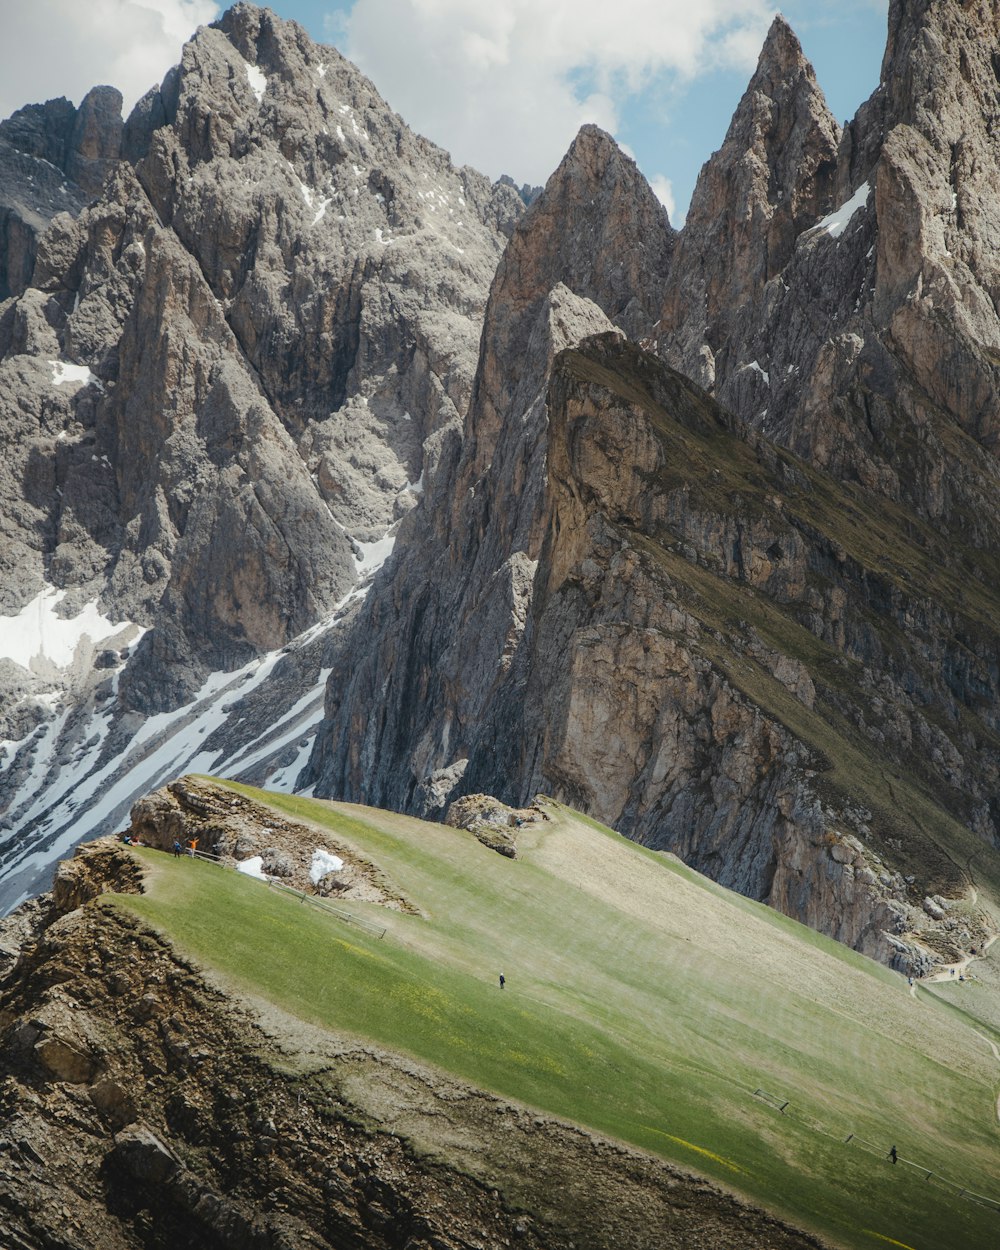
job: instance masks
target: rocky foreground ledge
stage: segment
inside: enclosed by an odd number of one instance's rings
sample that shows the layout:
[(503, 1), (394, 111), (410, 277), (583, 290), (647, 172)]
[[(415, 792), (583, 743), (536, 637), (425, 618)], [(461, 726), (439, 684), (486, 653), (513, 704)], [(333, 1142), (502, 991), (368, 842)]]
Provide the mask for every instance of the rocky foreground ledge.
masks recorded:
[[(184, 1246), (192, 1250), (294, 1250), (329, 1247), (471, 1250), (475, 1247), (769, 1247), (786, 1250), (822, 1245), (696, 1178), (628, 1149), (458, 1083), (407, 1059), (315, 1030), (264, 1005), (237, 1001), (174, 951), (168, 941), (110, 902), (109, 893), (143, 891), (142, 865), (126, 845), (107, 837), (83, 846), (60, 868), (52, 894), (23, 906), (0, 927), (0, 1242), (11, 1250), (122, 1250)], [(318, 832), (293, 825), (220, 787), (188, 780), (137, 805), (132, 827), (160, 847), (193, 830), (220, 854), (238, 837), (300, 873)], [(375, 889), (360, 865), (353, 865), (356, 889)]]

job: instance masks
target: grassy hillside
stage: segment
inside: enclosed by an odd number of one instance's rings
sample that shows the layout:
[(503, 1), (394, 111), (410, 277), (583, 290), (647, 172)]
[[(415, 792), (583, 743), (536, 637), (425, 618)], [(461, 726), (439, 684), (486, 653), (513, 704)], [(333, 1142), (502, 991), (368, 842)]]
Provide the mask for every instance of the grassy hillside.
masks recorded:
[[(420, 915), (355, 906), (388, 928), (381, 940), (241, 876), (208, 864), (141, 851), (150, 871), (147, 895), (116, 900), (170, 934), (183, 950), (250, 991), (307, 1020), (416, 1056), (475, 1084), (639, 1146), (704, 1174), (841, 1246), (899, 1245), (917, 1250), (978, 1250), (998, 1242), (1000, 1212), (959, 1197), (962, 1187), (1000, 1199), (1000, 1138), (995, 1111), (1000, 1067), (989, 1045), (990, 1026), (923, 992), (911, 997), (905, 979), (554, 804), (549, 822), (521, 830), (516, 862), (485, 849), (470, 834), (394, 814), (232, 787), (294, 819), (320, 824), (376, 863)], [(783, 1115), (753, 1094), (759, 1088), (790, 1102)], [(890, 1146), (921, 1169), (885, 1160)]]

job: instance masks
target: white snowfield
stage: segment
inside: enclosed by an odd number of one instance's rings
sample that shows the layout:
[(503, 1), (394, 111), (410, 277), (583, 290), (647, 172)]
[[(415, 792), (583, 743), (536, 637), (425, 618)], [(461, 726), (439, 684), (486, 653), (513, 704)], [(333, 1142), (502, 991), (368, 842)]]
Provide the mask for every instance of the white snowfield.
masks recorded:
[(255, 856), (239, 862), (236, 865), (237, 871), (259, 880), (268, 881), (268, 877), (263, 870), (263, 856)]
[[(316, 886), (328, 873), (341, 871), (343, 867), (343, 860), (322, 848), (317, 848), (312, 855), (310, 871), (310, 880)], [(253, 878), (267, 882), (271, 880), (263, 869), (263, 857), (259, 855), (237, 862), (235, 866), (237, 871)]]
[(258, 103), (262, 101), (267, 88), (267, 78), (257, 65), (252, 65), (247, 62), (246, 67), (247, 79)]
[(766, 385), (769, 385), (769, 372), (764, 369), (756, 359), (741, 367), (750, 370), (760, 375)]
[(128, 628), (137, 629), (128, 622), (113, 622), (99, 611), (96, 600), (86, 605), (78, 615), (67, 619), (58, 615), (56, 609), (67, 593), (52, 586), (48, 586), (14, 617), (0, 616), (0, 659), (6, 658), (30, 671), (35, 661), (44, 660), (61, 669), (66, 668), (72, 663), (79, 644), (87, 638), (95, 646)]
[(52, 370), (52, 381), (54, 385), (73, 384), (77, 386), (88, 384), (97, 381), (96, 377), (87, 366), (73, 364), (58, 360), (49, 360), (48, 363)]
[(360, 543), (356, 544), (361, 553), (360, 557), (355, 555), (355, 562), (358, 576), (363, 579), (372, 575), (385, 563), (392, 551), (395, 543), (395, 534), (391, 528), (379, 539), (370, 543)]
[(315, 848), (312, 857), (310, 871), (310, 880), (314, 885), (319, 883), (328, 873), (341, 871), (343, 867), (343, 860), (322, 848)]

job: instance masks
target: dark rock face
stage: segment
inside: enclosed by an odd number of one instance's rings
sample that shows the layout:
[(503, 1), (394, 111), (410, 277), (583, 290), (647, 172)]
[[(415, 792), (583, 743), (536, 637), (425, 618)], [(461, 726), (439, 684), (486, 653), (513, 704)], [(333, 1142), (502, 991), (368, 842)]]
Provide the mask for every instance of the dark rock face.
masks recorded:
[(12, 147), (65, 171), (78, 110), (64, 96), (42, 104), (32, 104), (19, 109), (10, 117), (0, 122), (0, 138)]
[(56, 215), (65, 211), (76, 217), (83, 203), (97, 196), (121, 153), (122, 126), (120, 93), (112, 87), (98, 87), (89, 92), (78, 110), (65, 97), (21, 109), (0, 124), (0, 301), (23, 292), (30, 283), (39, 238)]
[(110, 87), (94, 87), (85, 97), (77, 111), (67, 151), (66, 172), (89, 199), (100, 195), (106, 177), (114, 168), (121, 153), (123, 126), (121, 113), (122, 99), (120, 92)]
[(376, 586), (359, 619), (355, 639), (336, 663), (326, 694), (331, 737), (314, 760), (321, 791), (367, 795), (372, 802), (427, 811), (442, 811), (468, 762), (485, 752), (492, 759), (506, 728), (507, 704), (523, 677), (524, 637), (536, 564), (545, 534), (543, 522), (547, 417), (544, 392), (553, 356), (580, 337), (611, 327), (609, 317), (635, 332), (652, 327), (653, 301), (635, 294), (652, 289), (674, 243), (666, 214), (635, 167), (601, 131), (587, 127), (515, 231), (496, 275), (486, 312), (479, 367), (463, 441), (419, 508), (405, 521), (401, 539), (409, 555), (393, 579)]
[[(295, 656), (278, 665), (270, 713), (296, 744), (288, 768), (316, 723), (301, 717), (311, 684), (317, 712), (322, 640), (297, 638), (342, 610), (391, 547), (395, 527), (432, 480), (469, 400), (484, 302), (501, 250), (523, 206), (515, 191), (452, 165), (446, 153), (410, 132), (353, 66), (266, 11), (239, 4), (188, 44), (181, 63), (122, 125), (118, 93), (97, 87), (76, 111), (63, 100), (21, 111), (0, 130), (0, 163), (48, 170), (54, 183), (29, 182), (35, 234), (17, 250), (28, 208), (6, 218), (8, 302), (0, 306), (0, 418), (9, 460), (0, 499), (0, 611), (9, 616), (50, 603), (63, 630), (96, 600), (103, 622), (92, 651), (120, 659), (94, 669), (89, 653), (13, 657), (11, 728), (37, 727), (14, 737), (0, 799), (14, 828), (69, 829), (58, 794), (92, 792), (92, 807), (105, 801), (96, 776), (124, 777), (128, 743), (147, 715), (187, 706), (211, 673), (229, 673), (294, 643)], [(239, 752), (262, 713), (244, 708), (233, 738), (223, 732), (227, 712), (200, 721), (218, 762)], [(136, 781), (102, 809), (102, 821), (124, 812), (140, 787)], [(47, 736), (54, 698), (65, 698), (73, 713)]]

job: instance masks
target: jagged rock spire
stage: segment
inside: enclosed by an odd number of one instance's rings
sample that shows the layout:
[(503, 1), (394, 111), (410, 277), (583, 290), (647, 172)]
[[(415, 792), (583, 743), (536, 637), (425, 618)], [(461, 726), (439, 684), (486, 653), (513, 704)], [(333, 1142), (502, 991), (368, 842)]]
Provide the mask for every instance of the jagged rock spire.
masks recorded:
[[(715, 382), (715, 354), (728, 338), (731, 314), (743, 304), (759, 297), (762, 287), (786, 265), (798, 233), (832, 205), (840, 133), (796, 36), (782, 16), (773, 21), (755, 71), (737, 109), (722, 146), (703, 167), (676, 252), (662, 319), (661, 344), (667, 358), (709, 388)], [(693, 310), (703, 310), (703, 316), (692, 316)]]
[(606, 132), (591, 124), (582, 127), (542, 193), (521, 222), (502, 261), (493, 291), (543, 299), (558, 281), (597, 304), (631, 334), (647, 332), (658, 313), (656, 295), (648, 289), (650, 276), (666, 271), (675, 238), (666, 211), (635, 164)]
[(649, 334), (659, 314), (662, 280), (668, 269), (676, 235), (669, 223), (668, 214), (635, 164), (606, 132), (594, 125), (585, 125), (512, 235), (493, 282), (485, 316), (480, 378), (466, 433), (475, 442), (477, 471), (481, 472), (492, 458), (494, 441), (510, 407), (514, 389), (521, 384), (521, 371), (490, 371), (489, 359), (524, 359), (534, 327), (535, 314), (558, 283), (592, 303), (633, 338)]
[[(442, 473), (401, 534), (411, 555), (384, 597), (377, 584), (353, 635), (366, 638), (364, 655), (331, 676), (328, 727), (313, 765), (324, 786), (400, 805), (415, 801), (434, 811), (461, 783), (466, 765), (475, 772), (507, 742), (517, 751), (519, 738), (511, 727), (521, 713), (524, 652), (521, 643), (532, 600), (534, 571), (546, 534), (548, 419), (546, 398), (555, 354), (585, 336), (612, 331), (611, 321), (634, 336), (651, 332), (675, 236), (665, 211), (631, 159), (599, 128), (585, 125), (541, 194), (517, 225), (498, 268), (487, 305), (477, 375), (462, 447), (449, 477)], [(356, 708), (377, 698), (386, 713), (355, 733)]]

